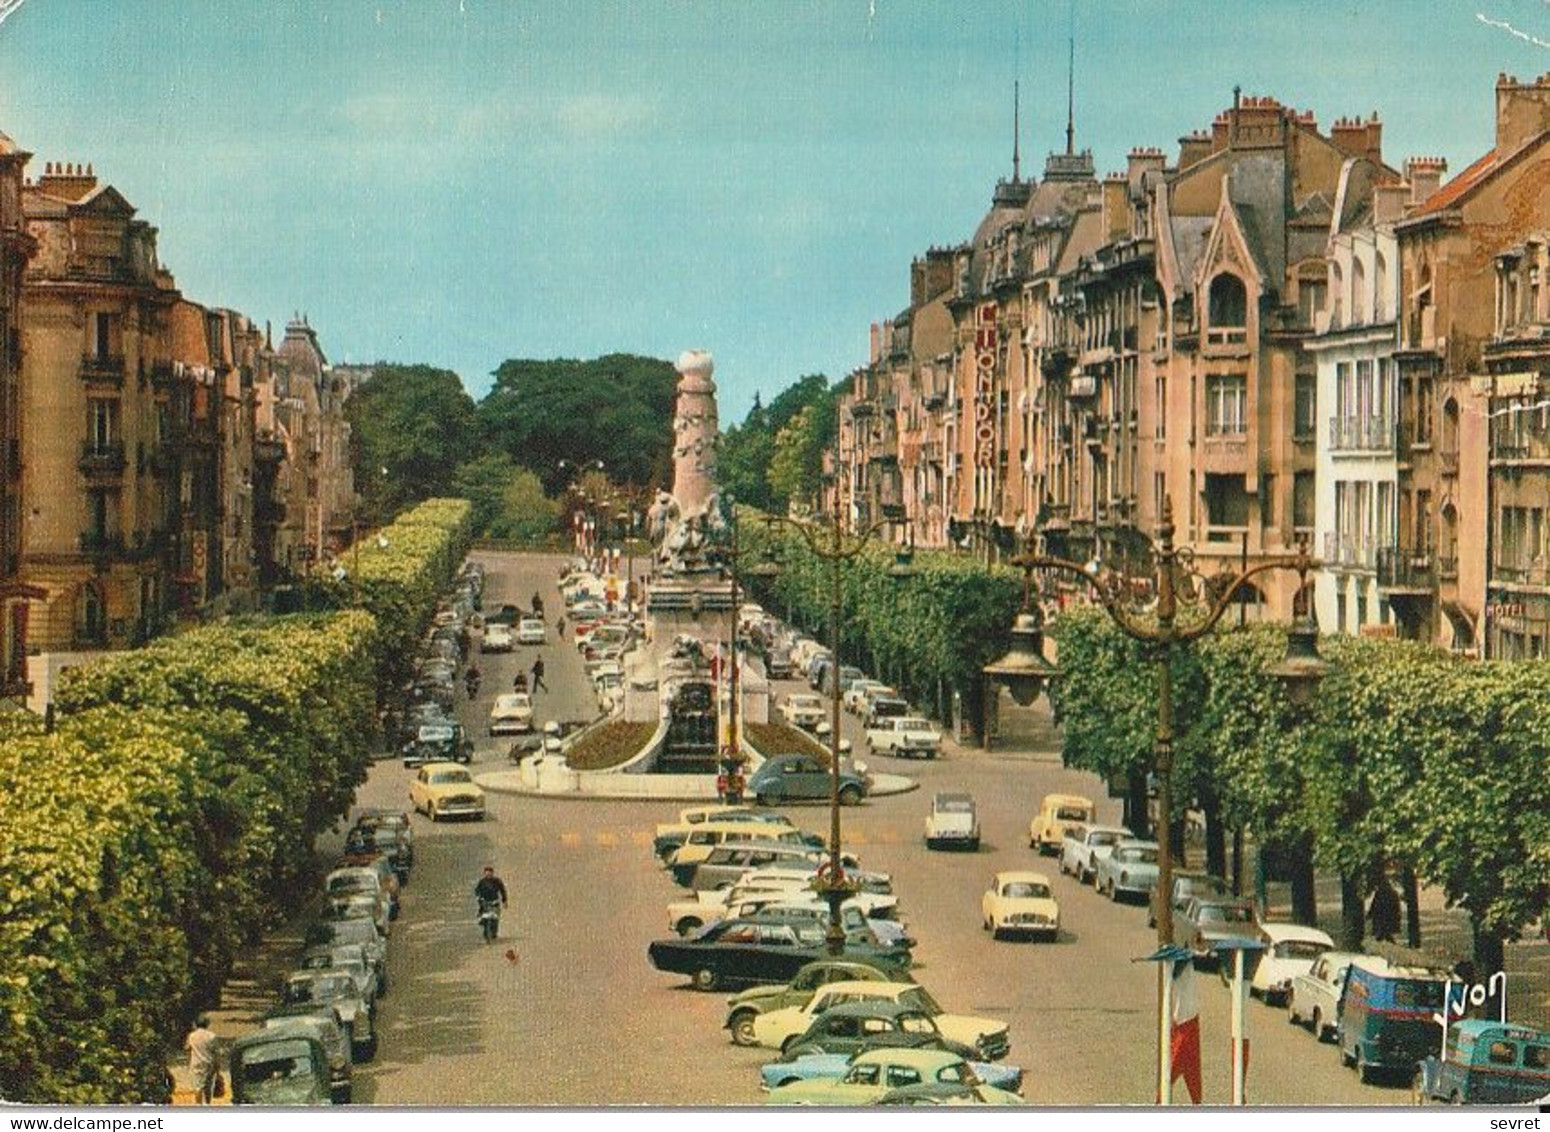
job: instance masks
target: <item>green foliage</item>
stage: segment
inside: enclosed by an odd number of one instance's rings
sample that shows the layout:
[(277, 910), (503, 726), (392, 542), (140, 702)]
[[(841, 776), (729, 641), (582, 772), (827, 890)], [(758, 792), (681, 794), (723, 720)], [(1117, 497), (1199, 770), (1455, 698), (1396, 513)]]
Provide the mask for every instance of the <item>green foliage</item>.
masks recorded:
[(822, 485), (823, 453), (834, 445), (837, 414), (835, 398), (830, 393), (804, 407), (776, 433), (768, 473), (768, 481), (777, 501), (810, 506)]
[(471, 503), (470, 529), (477, 536), (506, 540), (540, 541), (558, 531), (559, 504), (545, 495), (541, 481), (533, 472), (518, 465), (505, 455), (496, 453), (483, 455), (459, 467), (453, 478), (454, 492)]
[(671, 476), (672, 421), (677, 375), (670, 362), (627, 354), (611, 354), (592, 360), (507, 360), (496, 370), (494, 385), (478, 407), (478, 417), (490, 442), (514, 461), (536, 472), (551, 495), (565, 487), (568, 476), (558, 465), (562, 459), (579, 466), (600, 459), (614, 481), (640, 485), (669, 483)]
[(375, 523), (421, 500), (450, 490), (455, 472), (477, 440), (475, 407), (457, 374), (425, 365), (404, 366), (378, 363), (371, 377), (346, 401), (345, 412), (350, 423), (355, 479), (366, 515)]

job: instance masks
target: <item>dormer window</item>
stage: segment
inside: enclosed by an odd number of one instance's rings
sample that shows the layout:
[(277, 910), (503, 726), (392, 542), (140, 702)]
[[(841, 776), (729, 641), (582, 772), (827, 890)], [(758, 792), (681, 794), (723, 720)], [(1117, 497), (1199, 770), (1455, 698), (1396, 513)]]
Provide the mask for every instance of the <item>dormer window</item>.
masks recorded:
[(1353, 325), (1361, 325), (1366, 322), (1366, 297), (1365, 292), (1366, 280), (1365, 269), (1360, 258), (1353, 257), (1352, 262), (1351, 320)]
[(1247, 293), (1243, 283), (1237, 276), (1223, 272), (1212, 279), (1209, 290), (1208, 307), (1209, 319), (1208, 342), (1220, 344), (1246, 341), (1247, 305)]
[(1329, 330), (1340, 330), (1344, 324), (1344, 277), (1338, 263), (1331, 263), (1329, 283)]

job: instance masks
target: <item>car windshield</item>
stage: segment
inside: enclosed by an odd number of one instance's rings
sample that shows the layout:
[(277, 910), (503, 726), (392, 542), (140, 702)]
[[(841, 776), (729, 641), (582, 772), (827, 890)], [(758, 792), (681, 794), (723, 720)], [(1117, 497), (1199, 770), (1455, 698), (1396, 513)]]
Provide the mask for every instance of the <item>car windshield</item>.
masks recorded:
[(1158, 853), (1156, 849), (1148, 848), (1119, 849), (1116, 854), (1118, 860), (1127, 863), (1136, 863), (1153, 864), (1157, 862)]
[(241, 1079), (244, 1097), (251, 1102), (276, 1105), (299, 1104), (308, 1100), (315, 1084), (310, 1045), (302, 1040), (288, 1040), (267, 1044), (256, 1050), (245, 1051), (241, 1061)]
[(1251, 911), (1247, 906), (1237, 905), (1228, 905), (1206, 904), (1201, 906), (1201, 922), (1231, 923), (1247, 923), (1252, 919)]
[(924, 1013), (910, 1013), (897, 1016), (898, 1028), (906, 1032), (921, 1034), (935, 1034), (939, 1032), (937, 1026), (930, 1016)]
[(350, 892), (374, 892), (381, 884), (375, 874), (362, 872), (330, 876), (328, 883), (329, 893)]
[(1285, 940), (1276, 944), (1273, 951), (1274, 956), (1280, 959), (1303, 960), (1312, 961), (1328, 949), (1326, 945), (1312, 940)]
[(418, 740), (423, 743), (438, 743), (450, 741), (454, 736), (454, 731), (450, 726), (440, 725), (432, 725), (430, 726), (423, 726), (419, 729)]
[(1394, 1006), (1404, 1008), (1433, 1008), (1441, 1005), (1443, 996), (1443, 984), (1427, 980), (1404, 980), (1394, 984)]
[(927, 730), (931, 727), (927, 720), (918, 718), (903, 718), (898, 720), (895, 725), (897, 730)]
[(1096, 846), (1110, 846), (1115, 844), (1121, 837), (1118, 833), (1103, 831), (1092, 833), (1089, 843)]
[(974, 807), (972, 799), (966, 796), (950, 796), (938, 796), (936, 803), (936, 809), (941, 812), (964, 813), (972, 812)]
[(1044, 884), (1028, 882), (1013, 882), (1003, 886), (1002, 893), (1004, 897), (1016, 899), (1039, 899), (1050, 898), (1050, 887)]
[(900, 993), (897, 1000), (900, 1004), (912, 1007), (932, 1016), (942, 1013), (941, 1007), (923, 987), (909, 987)]
[(438, 772), (430, 776), (429, 782), (434, 785), (464, 783), (470, 783), (472, 778), (468, 771), (460, 770), (447, 770)]
[(1088, 812), (1082, 808), (1065, 806), (1057, 809), (1055, 817), (1060, 821), (1086, 821), (1089, 817)]

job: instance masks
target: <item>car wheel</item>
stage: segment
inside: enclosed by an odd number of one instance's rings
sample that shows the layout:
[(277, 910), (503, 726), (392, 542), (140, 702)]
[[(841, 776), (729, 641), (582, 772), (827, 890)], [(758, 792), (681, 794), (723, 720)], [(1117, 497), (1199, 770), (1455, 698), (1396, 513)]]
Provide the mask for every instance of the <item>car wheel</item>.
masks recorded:
[(1425, 1076), (1424, 1071), (1418, 1069), (1413, 1076), (1411, 1083), (1411, 1104), (1418, 1106), (1430, 1104), (1430, 1098), (1425, 1091)]
[(682, 937), (689, 937), (701, 928), (703, 924), (701, 920), (691, 916), (680, 920), (676, 926), (677, 933)]
[(854, 785), (847, 785), (839, 791), (838, 799), (841, 805), (850, 806), (858, 805), (862, 799), (862, 790)]
[(366, 1041), (352, 1044), (352, 1057), (358, 1063), (370, 1061), (375, 1057), (377, 1046), (375, 1037)]
[(977, 852), (980, 846), (980, 842), (978, 838), (975, 838), (968, 843), (968, 848), (970, 852)]
[(712, 991), (717, 988), (719, 981), (717, 974), (709, 968), (701, 968), (692, 975), (692, 984), (695, 989), (703, 991)]
[(757, 1016), (751, 1009), (735, 1013), (730, 1021), (729, 1027), (732, 1041), (734, 1045), (749, 1047), (757, 1044), (754, 1032), (754, 1023)]
[(1287, 1019), (1289, 1024), (1296, 1026), (1301, 1025), (1302, 1020), (1296, 1010), (1294, 1001), (1289, 999), (1287, 1006)]
[(353, 1094), (353, 1088), (348, 1082), (346, 1084), (334, 1087), (331, 1091), (331, 1099), (335, 1105), (347, 1105), (352, 1102)]
[(1340, 1052), (1341, 1064), (1348, 1069), (1356, 1066), (1358, 1060), (1357, 1055), (1353, 1052), (1347, 1052), (1342, 1045)]
[(1322, 1018), (1321, 1010), (1316, 1006), (1311, 1013), (1311, 1029), (1317, 1041), (1324, 1042), (1328, 1040)]

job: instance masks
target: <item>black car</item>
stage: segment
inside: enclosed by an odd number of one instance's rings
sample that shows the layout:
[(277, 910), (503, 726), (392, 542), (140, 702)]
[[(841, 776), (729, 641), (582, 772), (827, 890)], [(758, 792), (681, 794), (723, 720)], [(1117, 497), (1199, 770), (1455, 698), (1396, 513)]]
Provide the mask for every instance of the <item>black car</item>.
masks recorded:
[[(828, 957), (822, 926), (804, 927), (787, 923), (760, 923), (742, 918), (714, 924), (693, 937), (655, 940), (648, 947), (648, 958), (658, 970), (689, 975), (696, 990), (714, 990), (720, 987), (789, 982), (805, 964)], [(901, 970), (909, 966), (909, 954), (902, 949), (846, 943), (844, 956), (888, 970)]]
[(486, 625), (499, 624), (514, 626), (524, 615), (523, 611), (513, 604), (508, 603), (502, 605), (497, 612), (486, 616), (485, 621)]
[(446, 723), (429, 723), (421, 725), (413, 739), (406, 743), (402, 750), (403, 763), (405, 767), (416, 767), (427, 763), (448, 761), (468, 764), (472, 760), (473, 745), (461, 723), (450, 722)]

